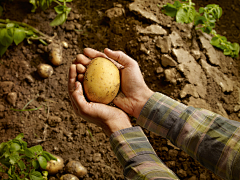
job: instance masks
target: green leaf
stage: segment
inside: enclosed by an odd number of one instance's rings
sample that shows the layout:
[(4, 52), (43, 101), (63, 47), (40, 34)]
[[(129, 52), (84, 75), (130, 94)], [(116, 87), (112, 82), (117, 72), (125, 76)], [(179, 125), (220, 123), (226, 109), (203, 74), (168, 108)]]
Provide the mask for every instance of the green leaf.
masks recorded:
[(0, 145), (0, 155), (4, 153), (4, 149), (7, 144), (6, 142), (2, 142)]
[(182, 7), (182, 3), (178, 2), (180, 1), (175, 1), (173, 5), (178, 9), (178, 8)]
[(11, 29), (6, 29), (4, 28), (0, 30), (0, 41), (1, 45), (8, 47), (8, 46), (12, 44), (13, 40), (12, 31)]
[(204, 24), (206, 22), (206, 18), (202, 16), (195, 16), (194, 23), (195, 27), (196, 26), (200, 24)]
[(39, 4), (41, 9), (44, 11), (48, 8), (49, 8), (50, 4), (51, 6), (52, 0), (39, 0)]
[(65, 12), (61, 14), (58, 14), (54, 20), (49, 24), (52, 26), (56, 26), (61, 25), (66, 21), (67, 15)]
[(43, 151), (42, 146), (41, 145), (38, 145), (34, 146), (30, 148), (28, 148), (30, 151), (36, 155), (40, 155)]
[(2, 56), (6, 51), (8, 47), (9, 46), (2, 46), (0, 43), (0, 57), (2, 57)]
[(210, 42), (212, 45), (217, 47), (220, 43), (220, 39), (217, 37), (213, 37)]
[(25, 150), (24, 154), (28, 157), (30, 158), (34, 158), (35, 156), (35, 154), (29, 149), (25, 149)]
[(240, 47), (238, 43), (233, 43), (233, 49), (237, 52), (239, 53)]
[(20, 158), (19, 154), (17, 152), (13, 152), (11, 156), (9, 157), (10, 161), (8, 161), (12, 164), (16, 164), (17, 162)]
[(21, 146), (17, 143), (13, 143), (12, 145), (11, 143), (10, 151), (13, 152), (17, 151), (21, 149)]
[(202, 7), (199, 8), (199, 13), (201, 14), (205, 12), (205, 9)]
[(57, 14), (61, 14), (65, 12), (64, 11), (66, 7), (67, 6), (61, 5), (54, 7), (55, 10)]
[(36, 169), (38, 169), (40, 165), (38, 161), (37, 160), (33, 160), (35, 161), (32, 161), (32, 166)]
[(6, 26), (7, 29), (12, 28), (16, 25), (13, 23), (8, 23)]
[(173, 5), (169, 3), (166, 4), (168, 5), (164, 5), (163, 8), (164, 13), (169, 16), (174, 17), (176, 16), (178, 9)]
[(19, 43), (20, 43), (26, 38), (25, 29), (20, 27), (21, 28), (15, 28), (14, 37), (14, 41), (17, 46)]
[(44, 156), (45, 157), (47, 161), (53, 160), (57, 160), (57, 158), (53, 155), (50, 153), (46, 151), (43, 151), (42, 156)]
[(24, 135), (25, 134), (22, 133), (18, 134), (15, 138), (15, 139), (19, 140), (23, 140), (21, 139), (24, 138)]
[(30, 2), (33, 6), (31, 12), (35, 12), (37, 8), (37, 0), (29, 0), (29, 4)]
[(33, 170), (32, 169), (29, 175), (30, 179), (33, 180), (44, 180), (40, 172)]
[(25, 169), (26, 169), (26, 167), (23, 161), (21, 159), (19, 162), (18, 160), (18, 165), (22, 171)]
[(9, 163), (9, 158), (0, 158), (0, 163), (9, 168), (11, 165), (10, 161)]
[(44, 158), (46, 157), (40, 156), (37, 158), (40, 165), (42, 169), (46, 169), (47, 165), (47, 160)]

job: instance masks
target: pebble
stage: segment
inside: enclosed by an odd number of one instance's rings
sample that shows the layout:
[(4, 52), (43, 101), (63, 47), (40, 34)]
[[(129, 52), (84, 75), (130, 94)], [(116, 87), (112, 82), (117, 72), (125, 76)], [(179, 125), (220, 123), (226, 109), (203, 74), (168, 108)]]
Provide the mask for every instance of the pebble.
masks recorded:
[(158, 68), (157, 66), (156, 73), (158, 74), (162, 73), (164, 70), (160, 65)]
[(95, 162), (99, 162), (101, 159), (101, 154), (99, 153), (94, 153), (93, 156), (93, 161)]
[(234, 112), (238, 112), (240, 109), (240, 105), (236, 105), (234, 108)]
[(29, 83), (33, 83), (34, 82), (34, 78), (30, 75), (26, 75), (25, 79), (26, 77), (26, 79)]
[(167, 54), (163, 54), (165, 55), (162, 55), (161, 59), (161, 63), (164, 67), (168, 67), (168, 66), (172, 67), (176, 67), (177, 66), (177, 62), (174, 60), (172, 60), (174, 59)]
[(11, 92), (10, 93), (9, 92), (7, 96), (7, 100), (11, 105), (15, 106), (17, 98), (17, 93), (15, 92)]
[(62, 120), (60, 117), (56, 116), (50, 116), (48, 120), (48, 124), (51, 126), (55, 126), (61, 122)]
[(67, 24), (66, 25), (66, 30), (70, 31), (75, 29), (75, 25), (73, 23), (69, 23)]
[(181, 169), (177, 171), (177, 175), (181, 178), (183, 178), (187, 176), (187, 172), (182, 169)]
[(166, 69), (164, 72), (166, 80), (167, 81), (172, 82), (170, 83), (176, 84), (176, 74), (177, 72), (175, 68), (170, 68), (172, 69)]
[(0, 105), (0, 112), (4, 111), (5, 110), (5, 106), (1, 104)]
[(168, 155), (173, 159), (175, 159), (177, 156), (178, 155), (178, 151), (174, 149), (170, 149), (168, 152)]

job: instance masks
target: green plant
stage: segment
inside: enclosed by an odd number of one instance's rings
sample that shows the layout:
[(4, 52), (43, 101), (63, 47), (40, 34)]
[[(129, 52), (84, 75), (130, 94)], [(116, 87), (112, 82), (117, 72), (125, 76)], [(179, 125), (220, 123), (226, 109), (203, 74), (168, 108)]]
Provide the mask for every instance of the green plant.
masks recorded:
[(185, 2), (181, 3), (180, 1), (175, 1), (174, 4), (167, 3), (167, 4), (163, 6), (163, 12), (167, 15), (172, 17), (176, 17), (176, 22), (183, 23), (189, 23), (194, 22), (196, 29), (201, 29), (203, 32), (214, 35), (210, 43), (214, 46), (223, 50), (224, 54), (233, 57), (238, 57), (239, 51), (239, 44), (237, 43), (232, 43), (228, 41), (226, 37), (217, 34), (215, 30), (214, 31), (216, 21), (222, 16), (222, 8), (218, 5), (214, 4), (210, 4), (203, 8), (203, 7), (199, 8), (199, 9), (198, 13), (195, 9), (195, 4), (190, 0), (181, 0)]
[[(72, 10), (67, 5), (68, 2), (72, 2), (72, 0), (29, 0), (29, 4), (30, 2), (33, 6), (31, 12), (35, 12), (36, 10), (36, 9), (40, 8), (44, 11), (51, 6), (52, 2), (54, 2), (58, 5), (54, 7), (55, 11), (57, 14), (57, 15), (54, 20), (49, 24), (52, 26), (56, 26), (64, 24), (67, 18), (69, 13)], [(0, 16), (2, 15), (3, 9), (0, 5)]]
[(41, 172), (37, 170), (40, 166), (42, 169), (46, 169), (47, 165), (47, 161), (54, 160), (58, 160), (54, 156), (46, 151), (43, 151), (42, 146), (38, 145), (28, 148), (27, 147), (27, 142), (26, 142), (21, 139), (25, 136), (21, 133), (16, 138), (11, 140), (7, 142), (4, 142), (0, 144), (0, 171), (5, 173), (8, 175), (8, 179), (19, 180), (42, 180), (47, 179), (47, 175), (48, 175), (47, 171), (43, 171), (41, 174)]
[(0, 56), (1, 56), (5, 53), (7, 49), (13, 42), (17, 45), (23, 41), (24, 39), (28, 39), (27, 40), (30, 45), (32, 42), (32, 40), (38, 40), (44, 44), (44, 45), (48, 45), (47, 41), (48, 42), (53, 42), (53, 40), (55, 37), (56, 36), (50, 37), (33, 27), (25, 23), (21, 22), (13, 21), (8, 19), (4, 20), (5, 19), (0, 19)]
[(71, 11), (71, 8), (67, 7), (66, 3), (68, 2), (72, 2), (72, 0), (29, 0), (30, 3), (33, 4), (32, 13), (33, 11), (34, 13), (39, 6), (44, 12), (47, 8), (49, 8), (53, 1), (54, 2), (58, 4), (58, 5), (54, 7), (55, 11), (57, 14), (57, 15), (54, 20), (49, 24), (52, 26), (57, 26), (63, 24), (66, 20), (70, 11)]

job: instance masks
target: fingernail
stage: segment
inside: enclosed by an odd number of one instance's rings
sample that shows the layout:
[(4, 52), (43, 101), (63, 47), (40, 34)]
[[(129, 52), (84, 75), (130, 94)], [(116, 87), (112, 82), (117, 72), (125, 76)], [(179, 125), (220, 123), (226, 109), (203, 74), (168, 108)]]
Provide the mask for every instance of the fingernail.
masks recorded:
[(113, 51), (111, 49), (107, 48), (108, 51)]
[(75, 88), (76, 90), (79, 86), (79, 83), (76, 82), (75, 84)]

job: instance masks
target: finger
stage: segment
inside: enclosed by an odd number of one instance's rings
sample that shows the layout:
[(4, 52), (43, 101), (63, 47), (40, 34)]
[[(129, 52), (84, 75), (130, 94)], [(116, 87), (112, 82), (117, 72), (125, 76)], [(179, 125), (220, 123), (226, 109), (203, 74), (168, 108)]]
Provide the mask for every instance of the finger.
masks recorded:
[(76, 64), (81, 64), (85, 66), (89, 65), (91, 61), (91, 60), (82, 54), (80, 54), (76, 56), (76, 59), (71, 63)]
[(82, 74), (78, 74), (78, 80), (82, 83), (84, 79), (84, 75)]
[(74, 64), (70, 66), (69, 73), (68, 88), (69, 95), (70, 95), (74, 92), (75, 88), (76, 76), (77, 78), (76, 64), (75, 66)]
[(83, 91), (82, 86), (80, 82), (76, 82), (75, 84), (76, 88), (74, 92), (72, 94), (72, 96), (71, 96), (74, 103), (80, 112), (87, 113), (85, 112), (90, 112), (91, 108), (89, 107), (90, 105), (86, 100), (83, 94)]
[(98, 51), (91, 48), (85, 48), (84, 50), (84, 54), (89, 57), (91, 58), (102, 57), (103, 57), (109, 60), (114, 63), (117, 67), (119, 69), (123, 69), (124, 67), (124, 66), (120, 64), (106, 55), (106, 54), (103, 53)]
[(103, 53), (98, 51), (91, 48), (85, 48), (84, 50), (84, 54), (90, 58), (93, 58), (91, 59), (98, 57), (103, 57), (107, 58), (106, 54)]
[(84, 74), (86, 70), (85, 66), (81, 65), (83, 64), (78, 64), (76, 65), (77, 71), (77, 73), (82, 74)]
[(130, 57), (121, 51), (113, 51), (107, 48), (105, 48), (104, 51), (105, 54), (110, 58), (116, 61), (122, 65), (124, 66), (128, 66), (133, 64), (134, 62), (135, 64), (135, 60), (134, 60)]

